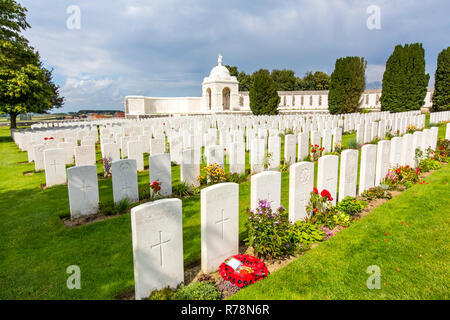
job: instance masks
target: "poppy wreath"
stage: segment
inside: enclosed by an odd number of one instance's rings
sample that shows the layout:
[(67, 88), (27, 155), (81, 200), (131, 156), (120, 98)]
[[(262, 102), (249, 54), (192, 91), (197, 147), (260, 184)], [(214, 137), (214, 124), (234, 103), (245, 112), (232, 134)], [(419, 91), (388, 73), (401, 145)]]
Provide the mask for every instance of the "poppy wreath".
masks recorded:
[[(241, 288), (248, 285), (256, 282), (264, 278), (268, 275), (268, 270), (264, 263), (260, 260), (253, 256), (245, 255), (238, 254), (231, 257), (226, 260), (220, 265), (219, 270), (221, 275), (223, 279), (232, 283)], [(235, 258), (241, 262), (241, 266), (244, 267), (237, 271), (232, 268), (226, 264), (231, 258)]]

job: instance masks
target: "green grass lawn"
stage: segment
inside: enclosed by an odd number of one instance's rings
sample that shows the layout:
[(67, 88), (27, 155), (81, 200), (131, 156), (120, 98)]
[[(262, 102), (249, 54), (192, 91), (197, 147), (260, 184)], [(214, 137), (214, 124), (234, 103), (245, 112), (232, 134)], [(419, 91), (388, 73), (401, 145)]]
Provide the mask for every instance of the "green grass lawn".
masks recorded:
[[(13, 142), (7, 128), (2, 128), (0, 134), (0, 215), (0, 299), (112, 299), (118, 295), (134, 288), (130, 214), (121, 215), (110, 219), (71, 229), (67, 229), (62, 223), (60, 218), (69, 216), (69, 208), (67, 186), (63, 185), (42, 190), (39, 186), (45, 182), (44, 171), (26, 176), (22, 173), (34, 170), (34, 163), (18, 164), (27, 160), (27, 152), (21, 152)], [(184, 261), (186, 266), (200, 261), (200, 195), (183, 199), (183, 225)], [(248, 217), (246, 210), (250, 203), (250, 181), (240, 184), (240, 239), (244, 239), (246, 234), (245, 223)], [(66, 286), (67, 277), (66, 268), (71, 265), (78, 265), (81, 269), (81, 290), (69, 290)], [(112, 192), (111, 179), (99, 179), (100, 201), (112, 201)], [(283, 172), (281, 202), (288, 209), (288, 194), (289, 172)], [(148, 189), (149, 181), (148, 172), (138, 173), (139, 187)], [(179, 183), (179, 166), (172, 167), (173, 184)], [(353, 138), (354, 135), (343, 135), (343, 145)], [(443, 131), (440, 127), (439, 135), (443, 136)], [(102, 170), (99, 163), (98, 172)], [(283, 159), (283, 148), (281, 154)]]
[[(415, 185), (397, 197), (377, 208), (358, 222), (310, 251), (287, 266), (275, 272), (265, 279), (239, 292), (231, 299), (450, 299), (450, 248), (449, 243), (450, 215), (450, 166), (446, 166), (426, 178), (428, 185)], [(369, 275), (365, 270), (371, 265), (378, 265), (381, 271), (381, 288), (370, 290), (365, 286)]]

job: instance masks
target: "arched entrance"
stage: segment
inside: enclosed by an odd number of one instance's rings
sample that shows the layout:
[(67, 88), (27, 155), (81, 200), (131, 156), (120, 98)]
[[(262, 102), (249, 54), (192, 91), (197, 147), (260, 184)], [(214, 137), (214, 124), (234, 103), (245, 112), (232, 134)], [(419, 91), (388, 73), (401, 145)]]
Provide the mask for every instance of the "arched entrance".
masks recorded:
[(227, 86), (225, 89), (224, 87), (222, 94), (222, 98), (223, 110), (230, 110), (230, 90)]
[(212, 106), (211, 90), (209, 87), (207, 90), (207, 101), (208, 109), (211, 110)]

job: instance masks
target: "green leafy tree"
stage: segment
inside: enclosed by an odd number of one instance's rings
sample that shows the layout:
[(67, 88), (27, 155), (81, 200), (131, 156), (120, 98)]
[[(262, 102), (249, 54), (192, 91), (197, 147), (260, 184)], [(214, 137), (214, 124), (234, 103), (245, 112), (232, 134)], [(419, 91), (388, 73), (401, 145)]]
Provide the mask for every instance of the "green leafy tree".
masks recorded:
[(450, 46), (440, 52), (438, 56), (436, 73), (435, 74), (435, 90), (433, 96), (433, 111), (445, 111), (450, 110)]
[(315, 82), (314, 75), (311, 71), (307, 71), (301, 82), (301, 90), (307, 90), (305, 91), (315, 90)]
[(331, 75), (328, 99), (330, 114), (350, 113), (357, 112), (361, 103), (361, 96), (365, 89), (365, 72), (367, 63), (363, 57), (345, 57), (336, 60), (335, 69)]
[(242, 71), (238, 74), (237, 78), (239, 82), (239, 90), (242, 91), (249, 91), (251, 86), (252, 80), (252, 75), (246, 73)]
[(254, 115), (276, 115), (278, 112), (278, 106), (280, 102), (280, 98), (277, 92), (277, 85), (273, 80), (268, 70), (264, 69), (260, 69), (252, 75), (252, 81), (249, 93), (250, 101), (250, 107)]
[(43, 67), (38, 53), (28, 43), (27, 39), (22, 36), (20, 33), (30, 27), (26, 20), (26, 8), (22, 6), (13, 0), (2, 0), (0, 4), (0, 114), (10, 114), (11, 128), (16, 128), (16, 119), (19, 114), (30, 113), (43, 113), (55, 107), (59, 107), (63, 105), (64, 99), (59, 96), (59, 87), (52, 83), (52, 71)]
[(421, 44), (416, 43), (412, 44), (406, 44), (405, 46), (397, 45), (391, 55), (388, 59), (386, 65), (386, 69), (383, 76), (382, 85), (382, 94), (380, 99), (382, 111), (400, 112), (402, 111), (417, 110), (424, 105), (424, 101), (427, 91), (427, 87), (429, 80), (429, 74), (425, 74), (425, 65), (424, 50)]
[(251, 75), (244, 73), (246, 72), (240, 71), (240, 73), (237, 66), (232, 66), (226, 65), (225, 67), (229, 70), (230, 74), (230, 76), (236, 76), (239, 83), (239, 91), (249, 91), (251, 83)]
[(320, 71), (316, 71), (313, 76), (314, 80), (314, 89), (317, 90), (327, 90), (329, 89), (330, 77), (329, 75), (325, 73)]
[(277, 86), (277, 90), (280, 91), (290, 91), (295, 90), (296, 79), (294, 71), (286, 69), (281, 70), (273, 69), (271, 73), (272, 78), (276, 84)]

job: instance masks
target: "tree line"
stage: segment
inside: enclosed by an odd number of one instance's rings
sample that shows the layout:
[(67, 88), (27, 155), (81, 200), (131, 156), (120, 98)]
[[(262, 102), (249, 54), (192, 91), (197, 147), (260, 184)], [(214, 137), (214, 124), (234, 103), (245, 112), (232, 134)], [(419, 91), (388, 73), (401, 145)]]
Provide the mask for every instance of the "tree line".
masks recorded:
[[(430, 76), (425, 71), (425, 52), (421, 43), (411, 43), (413, 44), (397, 45), (387, 61), (382, 81), (382, 93), (380, 99), (381, 111), (400, 112), (419, 109), (424, 105)], [(366, 87), (365, 71), (367, 66), (367, 62), (364, 57), (353, 57), (349, 56), (336, 59), (335, 67), (329, 81), (328, 105), (330, 114), (338, 114), (360, 112), (363, 101), (363, 93)], [(249, 94), (250, 98), (250, 108), (254, 114), (277, 114), (280, 100), (277, 91), (282, 91), (280, 84), (286, 83), (277, 78), (278, 71), (270, 73), (262, 68), (251, 76), (259, 81), (250, 82)], [(432, 111), (439, 111), (450, 110), (450, 46), (438, 53), (437, 66), (435, 77), (435, 90), (432, 97)], [(282, 79), (287, 79), (286, 75)]]
[[(266, 70), (275, 83), (278, 91), (294, 91), (317, 90), (328, 90), (330, 81), (330, 77), (327, 73), (319, 71), (314, 72), (308, 71), (303, 78), (296, 76), (294, 70), (284, 69), (280, 70), (278, 69), (274, 69), (270, 72), (266, 69), (260, 69), (262, 70)], [(248, 74), (244, 71), (239, 71), (237, 66), (226, 65), (231, 75), (236, 77), (239, 83), (239, 91), (249, 91), (252, 83), (253, 74)]]

